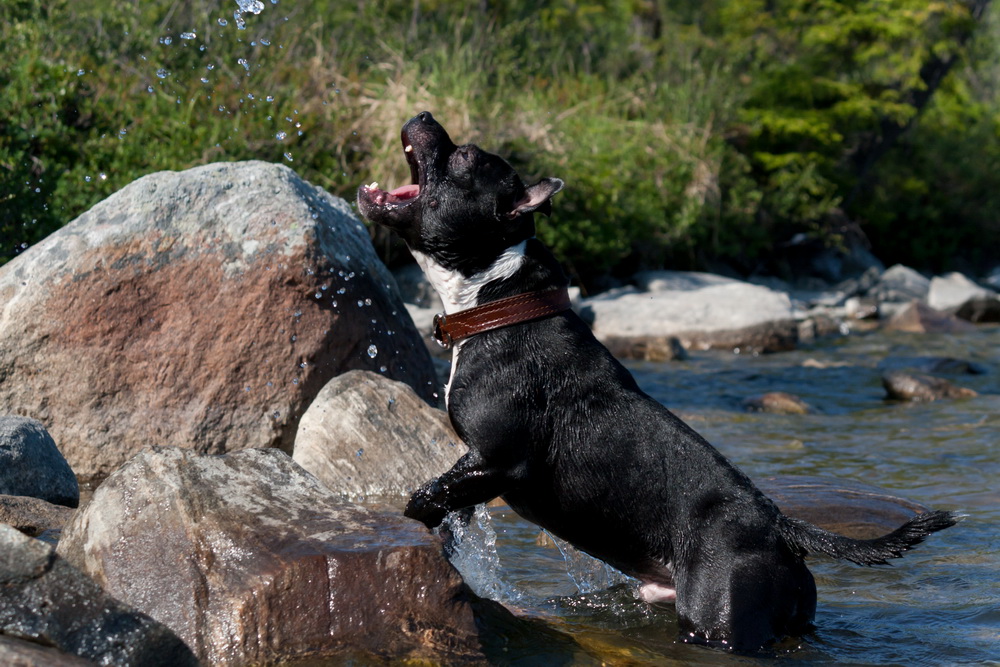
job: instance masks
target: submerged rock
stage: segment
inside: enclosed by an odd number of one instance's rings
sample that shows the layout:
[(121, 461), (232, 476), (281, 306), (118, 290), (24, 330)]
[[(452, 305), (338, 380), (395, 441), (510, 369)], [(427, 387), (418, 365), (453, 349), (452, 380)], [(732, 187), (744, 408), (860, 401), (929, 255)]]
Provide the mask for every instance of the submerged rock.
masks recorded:
[(180, 172), (160, 172), (138, 179), (0, 268), (0, 410), (29, 415), (45, 423), (76, 473), (84, 477), (107, 475), (148, 443), (182, 446), (216, 454), (244, 447), (280, 446), (290, 453), (301, 413), (330, 378), (350, 369), (385, 370), (386, 376), (409, 383), (424, 399), (433, 400), (435, 376), (427, 351), (411, 324), (387, 270), (376, 257), (365, 230), (347, 203), (304, 181), (284, 166), (259, 162), (213, 164)]
[(777, 414), (810, 414), (815, 410), (802, 399), (792, 394), (784, 392), (769, 392), (747, 398), (742, 403), (744, 409), (751, 412), (761, 412)]
[(818, 477), (786, 475), (755, 480), (759, 488), (775, 502), (783, 512), (789, 516), (805, 520), (827, 530), (858, 539), (869, 539), (884, 535), (894, 530), (917, 514), (929, 511), (925, 506), (877, 487), (851, 480)]
[[(52, 546), (24, 535), (11, 527), (0, 524), (0, 638), (22, 639), (101, 664), (142, 667), (180, 667), (197, 665), (197, 661), (187, 646), (164, 625), (112, 598), (90, 579), (55, 553)], [(0, 646), (0, 658), (25, 653), (28, 649), (15, 643)], [(79, 664), (54, 655), (52, 664)], [(15, 661), (2, 664), (33, 664)]]
[(352, 497), (378, 495), (407, 495), (424, 482), (439, 476), (450, 468), (468, 449), (451, 427), (447, 413), (423, 402), (409, 386), (370, 372), (352, 371), (331, 380), (323, 389), (303, 416), (295, 443), (294, 460), (325, 483), (332, 491)]
[(596, 336), (603, 340), (636, 338), (641, 339), (677, 337), (686, 349), (704, 349), (715, 348), (770, 352), (794, 348), (798, 334), (796, 315), (788, 295), (762, 286), (709, 274), (665, 271), (644, 273), (641, 278), (648, 291), (621, 291), (609, 293), (585, 300), (581, 306), (581, 315), (590, 322)]
[(367, 656), (367, 661), (422, 661), (448, 664), (481, 658), (478, 632), (470, 603), (471, 593), (444, 556), (439, 542), (418, 523), (396, 515), (380, 514), (343, 501), (279, 450), (245, 450), (217, 457), (174, 448), (147, 448), (100, 485), (91, 501), (64, 530), (58, 552), (95, 578), (106, 590), (168, 625), (209, 664), (256, 664), (303, 658), (336, 660)]
[(974, 390), (957, 386), (946, 380), (926, 375), (909, 373), (897, 370), (886, 371), (882, 376), (882, 382), (889, 399), (909, 401), (932, 401), (940, 399), (974, 397), (978, 395)]
[(55, 504), (76, 508), (79, 502), (79, 487), (74, 473), (43, 425), (36, 420), (15, 416), (0, 416), (0, 494), (15, 496), (30, 496)]

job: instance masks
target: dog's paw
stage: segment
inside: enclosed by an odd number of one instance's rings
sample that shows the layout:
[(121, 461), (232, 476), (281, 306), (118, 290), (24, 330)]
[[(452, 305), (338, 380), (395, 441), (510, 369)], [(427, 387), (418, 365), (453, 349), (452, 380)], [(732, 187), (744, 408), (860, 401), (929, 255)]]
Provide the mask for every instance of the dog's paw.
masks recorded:
[(439, 526), (449, 510), (433, 499), (439, 489), (439, 485), (436, 481), (421, 488), (412, 495), (404, 511), (406, 517), (420, 521), (430, 529)]

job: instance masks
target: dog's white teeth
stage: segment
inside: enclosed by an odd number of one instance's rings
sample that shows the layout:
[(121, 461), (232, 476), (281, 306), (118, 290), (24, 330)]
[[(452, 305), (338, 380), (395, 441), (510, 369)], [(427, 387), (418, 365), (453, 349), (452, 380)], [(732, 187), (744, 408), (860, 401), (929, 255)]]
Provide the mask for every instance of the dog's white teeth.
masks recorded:
[(373, 190), (377, 189), (378, 185), (378, 181), (374, 181), (369, 185), (367, 186), (369, 190)]
[(404, 147), (404, 152), (409, 153), (413, 151), (413, 149), (412, 145), (408, 145)]

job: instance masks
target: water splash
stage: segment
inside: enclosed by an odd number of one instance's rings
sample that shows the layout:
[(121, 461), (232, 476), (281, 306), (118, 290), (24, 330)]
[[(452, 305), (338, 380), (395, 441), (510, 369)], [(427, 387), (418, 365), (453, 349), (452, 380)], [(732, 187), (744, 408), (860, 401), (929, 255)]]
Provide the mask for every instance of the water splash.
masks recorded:
[(567, 542), (545, 531), (556, 545), (563, 557), (566, 564), (567, 573), (581, 594), (591, 593), (607, 589), (620, 584), (635, 584), (636, 580), (622, 573), (603, 562), (592, 557), (578, 550)]
[(236, 0), (241, 12), (247, 12), (256, 15), (260, 14), (263, 10), (265, 6), (261, 0)]
[(485, 505), (481, 504), (476, 506), (470, 521), (466, 524), (459, 513), (451, 513), (446, 517), (443, 529), (451, 531), (453, 551), (449, 560), (461, 573), (465, 581), (477, 595), (508, 604), (516, 604), (524, 597), (524, 593), (505, 581), (502, 575), (500, 559), (496, 547), (497, 535), (489, 512)]
[(368, 347), (367, 352), (368, 356), (373, 359), (377, 356), (378, 352), (378, 347), (374, 344), (372, 344)]

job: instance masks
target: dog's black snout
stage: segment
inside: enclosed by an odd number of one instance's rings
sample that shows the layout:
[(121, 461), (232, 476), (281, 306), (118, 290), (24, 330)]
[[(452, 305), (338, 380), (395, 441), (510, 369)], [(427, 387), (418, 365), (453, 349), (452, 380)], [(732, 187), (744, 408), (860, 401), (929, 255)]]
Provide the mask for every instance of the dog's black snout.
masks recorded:
[(423, 111), (417, 115), (417, 119), (425, 123), (431, 123), (435, 121), (431, 113), (427, 111)]

